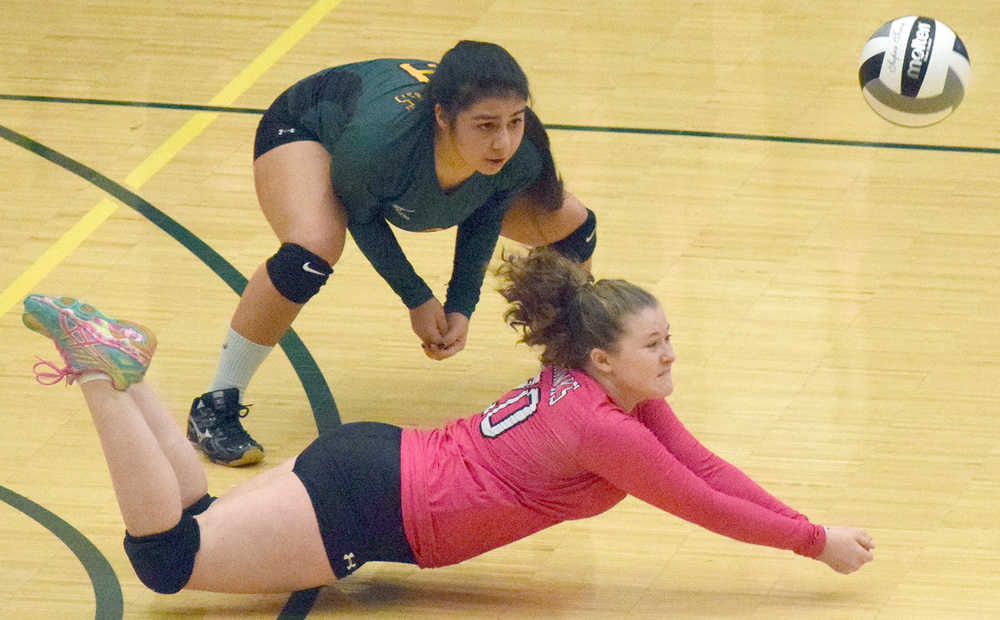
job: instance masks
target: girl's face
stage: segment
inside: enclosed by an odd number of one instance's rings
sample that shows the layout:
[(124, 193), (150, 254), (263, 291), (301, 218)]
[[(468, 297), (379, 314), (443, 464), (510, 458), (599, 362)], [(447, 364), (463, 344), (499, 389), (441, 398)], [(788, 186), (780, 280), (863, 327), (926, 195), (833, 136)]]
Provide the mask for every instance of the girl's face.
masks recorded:
[(439, 105), (435, 111), (437, 123), (444, 134), (448, 136), (457, 164), (485, 175), (493, 175), (499, 172), (515, 153), (523, 137), (526, 100), (518, 95), (503, 97), (487, 97), (462, 110), (449, 122)]
[(676, 356), (670, 340), (670, 327), (661, 306), (656, 304), (624, 317), (623, 323), (624, 331), (617, 344), (617, 350), (612, 352), (595, 349), (596, 357), (592, 352), (592, 362), (606, 379), (602, 382), (619, 405), (628, 412), (641, 401), (666, 397), (673, 392), (671, 368)]

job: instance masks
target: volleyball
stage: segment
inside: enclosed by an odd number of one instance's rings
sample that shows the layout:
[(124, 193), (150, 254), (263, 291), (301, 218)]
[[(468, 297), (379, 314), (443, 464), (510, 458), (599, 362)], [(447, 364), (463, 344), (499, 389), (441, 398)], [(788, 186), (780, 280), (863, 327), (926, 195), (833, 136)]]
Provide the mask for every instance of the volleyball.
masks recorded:
[(908, 16), (895, 19), (883, 25), (869, 38), (862, 51), (859, 68), (859, 79), (863, 95), (870, 107), (883, 118), (895, 124), (910, 127), (926, 126), (941, 121), (957, 108), (962, 100), (971, 77), (971, 67), (968, 53), (963, 43), (950, 27), (935, 19), (919, 16)]

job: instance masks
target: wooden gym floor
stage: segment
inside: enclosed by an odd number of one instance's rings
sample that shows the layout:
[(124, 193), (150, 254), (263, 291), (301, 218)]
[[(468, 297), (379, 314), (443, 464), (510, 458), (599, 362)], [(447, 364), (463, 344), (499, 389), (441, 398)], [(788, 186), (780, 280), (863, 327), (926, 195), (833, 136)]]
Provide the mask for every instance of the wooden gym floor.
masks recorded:
[[(698, 2), (289, 0), (138, 2), (131, 0), (4, 0), (0, 32), (0, 336), (5, 354), (0, 362), (0, 618), (796, 618), (1000, 618), (1000, 532), (995, 515), (1000, 495), (1000, 277), (998, 4), (990, 2)], [(790, 553), (732, 542), (630, 499), (597, 519), (568, 523), (457, 566), (432, 571), (378, 563), (331, 587), (295, 596), (155, 595), (138, 584), (121, 549), (122, 525), (95, 437), (77, 390), (36, 386), (29, 372), (37, 354), (52, 356), (53, 347), (21, 326), (20, 301), (31, 291), (81, 296), (109, 313), (153, 326), (161, 342), (150, 376), (183, 422), (192, 397), (206, 389), (243, 278), (277, 247), (253, 195), (249, 150), (259, 113), (288, 84), (325, 66), (380, 56), (435, 58), (461, 38), (492, 40), (505, 45), (525, 67), (567, 185), (601, 218), (595, 275), (628, 278), (653, 290), (665, 304), (678, 351), (673, 408), (703, 441), (816, 522), (865, 526), (878, 541), (877, 561), (847, 578)], [(275, 464), (303, 448), (321, 424), (367, 419), (426, 427), (477, 410), (536, 371), (535, 357), (501, 321), (501, 298), (486, 286), (464, 353), (440, 364), (423, 357), (399, 302), (350, 243), (329, 284), (303, 311), (284, 350), (273, 353), (250, 386), (248, 427)], [(961, 35), (972, 57), (973, 83), (959, 111), (937, 126), (907, 130), (882, 121), (863, 103), (856, 77), (858, 55), (866, 38), (888, 19), (917, 12), (943, 20)], [(450, 234), (401, 236), (419, 272), (440, 292), (450, 270)], [(211, 490), (218, 494), (256, 472), (208, 465)]]

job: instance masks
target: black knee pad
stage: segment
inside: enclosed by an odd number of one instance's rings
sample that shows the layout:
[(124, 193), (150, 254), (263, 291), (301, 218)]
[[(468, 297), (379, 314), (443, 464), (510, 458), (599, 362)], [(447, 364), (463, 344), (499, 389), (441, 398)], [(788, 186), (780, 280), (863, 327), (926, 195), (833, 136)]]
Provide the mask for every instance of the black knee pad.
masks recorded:
[(266, 266), (271, 282), (284, 297), (295, 303), (304, 304), (326, 283), (333, 270), (327, 261), (299, 245), (292, 243), (283, 243), (275, 254), (267, 260)]
[(200, 528), (191, 513), (185, 512), (176, 526), (167, 531), (147, 536), (134, 537), (126, 531), (124, 542), (124, 548), (140, 581), (153, 591), (163, 594), (172, 594), (178, 592), (187, 584), (193, 570), (195, 556), (200, 546)]
[(194, 516), (201, 514), (210, 507), (210, 505), (218, 498), (207, 493), (182, 511), (185, 513)]
[(593, 211), (587, 208), (588, 215), (584, 223), (562, 240), (549, 245), (564, 256), (580, 263), (584, 262), (591, 257), (595, 249), (597, 241), (596, 230), (596, 216)]

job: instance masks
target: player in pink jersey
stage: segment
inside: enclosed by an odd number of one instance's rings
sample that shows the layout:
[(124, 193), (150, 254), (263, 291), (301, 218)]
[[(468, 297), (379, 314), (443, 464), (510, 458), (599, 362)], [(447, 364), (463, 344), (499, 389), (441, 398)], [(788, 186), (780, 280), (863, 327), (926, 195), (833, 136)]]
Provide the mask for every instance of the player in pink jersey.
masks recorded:
[(522, 332), (524, 342), (542, 347), (542, 371), (480, 412), (431, 430), (407, 429), (373, 422), (349, 423), (322, 434), (297, 457), (251, 479), (217, 500), (209, 496), (202, 462), (143, 377), (156, 341), (145, 327), (106, 318), (91, 306), (72, 299), (31, 295), (25, 302), (25, 325), (54, 340), (67, 366), (57, 373), (79, 382), (97, 428), (127, 531), (124, 547), (141, 581), (156, 592), (171, 593), (184, 589), (236, 592), (293, 591), (324, 585), (353, 572), (367, 561), (397, 561), (432, 567), (459, 562), (557, 523), (603, 513), (630, 494), (675, 515), (737, 540), (785, 549), (824, 562), (838, 572), (851, 573), (873, 558), (874, 543), (865, 531), (849, 526), (818, 526), (765, 491), (743, 473), (705, 448), (686, 430), (663, 399), (673, 391), (670, 325), (653, 295), (623, 280), (594, 281), (585, 270), (548, 249), (506, 258), (499, 271), (506, 284), (501, 292), (512, 304), (504, 318)]

